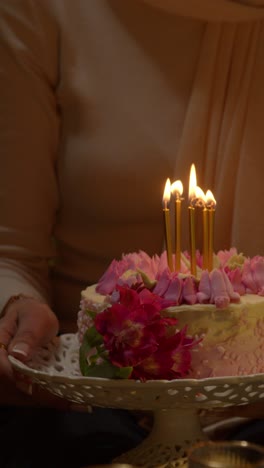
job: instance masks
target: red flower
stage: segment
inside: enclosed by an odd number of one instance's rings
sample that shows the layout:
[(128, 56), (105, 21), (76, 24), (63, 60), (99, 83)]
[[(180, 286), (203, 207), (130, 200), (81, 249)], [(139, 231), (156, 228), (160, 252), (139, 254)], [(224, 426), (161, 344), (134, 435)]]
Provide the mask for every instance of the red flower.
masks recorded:
[(158, 379), (162, 379), (169, 380), (181, 378), (187, 375), (191, 362), (191, 354), (190, 352), (194, 344), (194, 340), (186, 336), (186, 330), (184, 329), (171, 336), (165, 337), (160, 341), (159, 346), (155, 353), (146, 359), (137, 366), (134, 367), (131, 377), (137, 379), (143, 380)]
[(114, 366), (121, 367), (133, 367), (132, 378), (138, 378), (142, 380), (151, 379), (169, 379), (181, 377), (187, 373), (190, 365), (190, 349), (193, 344), (193, 340), (186, 337), (185, 329), (176, 333), (177, 319), (162, 317), (160, 313), (164, 304), (164, 300), (158, 296), (145, 289), (138, 291), (128, 288), (119, 287), (119, 301), (96, 316), (95, 321), (95, 326), (98, 332), (102, 335), (105, 348), (108, 352), (109, 359)]
[[(160, 318), (160, 308), (162, 301), (156, 296), (147, 291), (147, 293), (142, 291), (138, 292), (128, 288), (119, 288), (120, 292), (120, 302), (114, 304), (96, 316), (95, 321), (95, 326), (97, 330), (103, 337), (105, 347), (109, 352), (109, 356), (112, 363), (121, 367), (134, 366), (141, 362), (156, 351), (159, 345), (159, 338), (165, 335), (167, 319)], [(172, 323), (177, 324), (174, 318)]]

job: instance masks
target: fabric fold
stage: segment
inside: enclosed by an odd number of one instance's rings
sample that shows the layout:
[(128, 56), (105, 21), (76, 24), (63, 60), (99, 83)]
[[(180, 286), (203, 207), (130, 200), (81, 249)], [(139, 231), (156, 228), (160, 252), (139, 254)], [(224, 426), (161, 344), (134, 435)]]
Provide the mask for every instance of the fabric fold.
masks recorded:
[[(261, 151), (261, 132), (255, 132), (256, 120), (264, 122), (264, 112), (263, 107), (256, 108), (256, 102), (252, 101), (257, 79), (262, 75), (264, 79), (264, 65), (259, 52), (259, 45), (263, 39), (263, 26), (259, 21), (245, 24), (220, 24), (207, 23), (193, 84), (192, 91), (186, 113), (175, 171), (175, 178), (183, 178), (184, 187), (188, 187), (189, 169), (193, 161), (196, 166), (199, 186), (205, 191), (209, 189), (213, 191), (216, 199), (222, 201), (217, 207), (215, 242), (215, 249), (222, 249), (247, 244), (249, 250), (247, 254), (254, 254), (256, 250), (255, 239), (250, 240), (250, 233), (242, 231), (237, 221), (246, 212), (252, 219), (252, 227), (256, 216), (252, 200), (259, 198), (260, 189), (257, 177), (248, 180), (248, 187), (246, 181), (248, 174), (252, 173), (251, 166), (255, 164), (263, 170)], [(183, 220), (183, 233), (188, 231), (188, 219), (187, 214)], [(248, 146), (247, 139), (254, 133), (256, 138), (251, 141), (252, 148)], [(201, 245), (202, 232), (197, 232), (197, 245)], [(256, 158), (255, 162), (250, 159), (251, 149)], [(254, 117), (249, 121), (249, 109)], [(244, 226), (250, 225), (247, 219)], [(240, 185), (243, 179), (245, 186)]]

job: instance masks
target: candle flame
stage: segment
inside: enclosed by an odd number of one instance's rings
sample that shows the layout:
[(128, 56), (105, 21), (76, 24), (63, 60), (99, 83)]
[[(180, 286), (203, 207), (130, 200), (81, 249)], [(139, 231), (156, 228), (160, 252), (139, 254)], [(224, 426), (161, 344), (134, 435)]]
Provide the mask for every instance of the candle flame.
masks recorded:
[(183, 185), (181, 181), (179, 180), (175, 180), (171, 185), (170, 189), (172, 194), (178, 199), (180, 199), (183, 192)]
[(170, 200), (171, 194), (171, 185), (170, 180), (171, 179), (167, 178), (164, 190), (163, 197), (163, 203), (165, 208), (167, 208), (167, 205)]
[(216, 205), (216, 201), (213, 194), (210, 190), (207, 190), (206, 194), (205, 195), (205, 204), (207, 208), (212, 208), (214, 209)]
[(195, 195), (193, 199), (193, 204), (198, 207), (204, 207), (205, 205), (205, 201), (206, 197), (203, 190), (198, 186), (196, 186), (195, 189)]
[(191, 166), (189, 182), (189, 201), (192, 202), (193, 198), (196, 198), (195, 194), (195, 190), (197, 185), (196, 173), (195, 166), (193, 163)]

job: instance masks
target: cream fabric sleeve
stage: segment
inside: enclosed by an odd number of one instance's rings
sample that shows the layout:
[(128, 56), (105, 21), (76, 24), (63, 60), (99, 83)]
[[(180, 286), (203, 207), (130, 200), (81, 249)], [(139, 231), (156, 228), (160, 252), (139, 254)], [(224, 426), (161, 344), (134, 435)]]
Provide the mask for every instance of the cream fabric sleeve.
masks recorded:
[(54, 254), (52, 239), (52, 230), (58, 205), (58, 193), (55, 169), (59, 130), (59, 117), (55, 95), (55, 91), (58, 78), (57, 53), (58, 38), (56, 28), (51, 17), (45, 9), (45, 3), (28, 0), (0, 0), (0, 187), (0, 311), (11, 295), (22, 293), (46, 300), (50, 299), (48, 262)]

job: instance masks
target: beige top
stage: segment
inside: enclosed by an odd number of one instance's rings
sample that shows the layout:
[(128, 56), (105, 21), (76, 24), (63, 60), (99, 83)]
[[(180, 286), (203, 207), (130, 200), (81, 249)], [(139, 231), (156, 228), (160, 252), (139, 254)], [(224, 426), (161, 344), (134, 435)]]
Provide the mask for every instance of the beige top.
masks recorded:
[(188, 247), (187, 207), (189, 170), (192, 162), (196, 164), (198, 183), (203, 189), (212, 189), (217, 201), (215, 249), (224, 248), (235, 245), (246, 254), (264, 254), (264, 204), (262, 176), (264, 172), (263, 143), (264, 101), (264, 31), (261, 19), (264, 15), (260, 0), (255, 1), (256, 6), (245, 6), (228, 0), (100, 0), (0, 0), (0, 152), (2, 160), (0, 175), (0, 272), (1, 306), (12, 295), (20, 292), (52, 299), (54, 309), (65, 323), (71, 319), (75, 325), (81, 289), (97, 280), (111, 260), (125, 252), (143, 249), (151, 254), (163, 250), (162, 196), (166, 178), (179, 178), (184, 182), (183, 248)]

